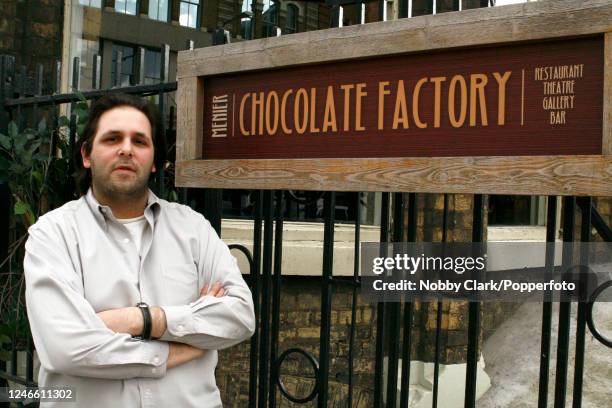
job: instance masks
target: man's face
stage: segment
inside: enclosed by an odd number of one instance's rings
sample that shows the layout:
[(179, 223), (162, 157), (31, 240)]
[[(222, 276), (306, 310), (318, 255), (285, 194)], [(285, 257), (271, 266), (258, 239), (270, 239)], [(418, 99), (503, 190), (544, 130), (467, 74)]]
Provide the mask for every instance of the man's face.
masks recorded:
[(137, 198), (146, 194), (148, 181), (151, 172), (155, 172), (154, 159), (154, 149), (151, 132), (151, 125), (145, 114), (130, 106), (121, 106), (109, 110), (102, 114), (98, 122), (97, 131), (94, 137), (91, 152), (88, 156), (83, 147), (81, 151), (84, 167), (91, 169), (92, 183), (95, 193), (102, 194), (110, 199), (132, 197)]

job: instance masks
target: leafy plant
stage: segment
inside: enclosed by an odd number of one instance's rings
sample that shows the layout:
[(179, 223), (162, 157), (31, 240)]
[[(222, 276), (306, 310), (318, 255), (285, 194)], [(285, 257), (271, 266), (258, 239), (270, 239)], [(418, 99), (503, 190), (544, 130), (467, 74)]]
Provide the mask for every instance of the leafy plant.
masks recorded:
[(49, 127), (43, 118), (35, 128), (20, 128), (14, 121), (8, 124), (6, 134), (0, 134), (0, 181), (6, 185), (10, 191), (12, 204), (11, 225), (14, 238), (8, 249), (8, 256), (0, 262), (0, 320), (0, 346), (4, 343), (15, 341), (20, 348), (29, 334), (25, 305), (24, 290), (25, 286), (22, 263), (24, 247), (27, 236), (27, 229), (36, 222), (39, 216), (71, 199), (73, 194), (69, 163), (68, 134), (69, 130), (67, 117), (60, 117), (55, 127)]

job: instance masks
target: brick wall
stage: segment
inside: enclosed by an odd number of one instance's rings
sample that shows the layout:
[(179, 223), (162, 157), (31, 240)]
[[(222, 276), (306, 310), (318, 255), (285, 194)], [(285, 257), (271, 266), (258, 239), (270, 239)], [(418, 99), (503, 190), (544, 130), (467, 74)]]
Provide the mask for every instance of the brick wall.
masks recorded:
[[(321, 314), (320, 279), (316, 277), (284, 277), (282, 285), (279, 341), (278, 354), (289, 348), (299, 347), (310, 353), (318, 360)], [(329, 386), (329, 407), (346, 407), (348, 388), (348, 361), (352, 297), (352, 289), (346, 285), (334, 286), (331, 319)], [(357, 300), (353, 369), (353, 407), (373, 407), (373, 391), (375, 364), (376, 308), (374, 304), (365, 303), (359, 295)], [(219, 362), (216, 375), (225, 407), (243, 407), (247, 405), (248, 397), (250, 343), (246, 342), (233, 348), (219, 352)], [(441, 353), (440, 360), (442, 364), (464, 363), (467, 349), (467, 302), (444, 302), (441, 328)], [(414, 303), (411, 360), (434, 362), (436, 317), (437, 303)], [(281, 370), (283, 382), (295, 396), (302, 397), (308, 395), (314, 384), (313, 373), (308, 362), (301, 357), (286, 360)], [(498, 303), (488, 302), (483, 304), (482, 312), (483, 334), (490, 333), (516, 305), (509, 303)], [(277, 392), (278, 407), (298, 406), (315, 407), (317, 401), (302, 405), (293, 404)]]

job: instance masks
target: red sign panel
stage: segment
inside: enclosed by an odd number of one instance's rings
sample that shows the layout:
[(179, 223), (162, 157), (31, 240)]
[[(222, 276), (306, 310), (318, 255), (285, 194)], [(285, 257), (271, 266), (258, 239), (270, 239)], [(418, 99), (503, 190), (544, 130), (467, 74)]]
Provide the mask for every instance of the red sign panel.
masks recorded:
[(601, 154), (603, 102), (603, 37), (596, 37), (521, 45), (511, 45), (396, 56), (227, 75), (205, 78), (203, 159), (410, 157), (457, 156), (500, 156)]

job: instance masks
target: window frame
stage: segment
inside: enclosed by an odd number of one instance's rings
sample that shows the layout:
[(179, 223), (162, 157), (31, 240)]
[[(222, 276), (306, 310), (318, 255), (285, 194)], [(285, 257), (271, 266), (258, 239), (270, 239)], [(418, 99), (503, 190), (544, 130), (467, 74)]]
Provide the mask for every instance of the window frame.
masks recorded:
[(115, 12), (118, 13), (126, 15), (134, 16), (138, 16), (140, 11), (140, 3), (138, 0), (134, 0), (135, 4), (135, 7), (134, 14), (132, 14), (128, 12), (127, 11), (128, 2), (130, 2), (130, 0), (120, 0), (124, 2), (125, 6), (124, 10), (123, 11), (117, 8), (117, 1), (115, 0), (114, 7)]
[[(149, 0), (149, 6), (148, 10), (147, 15), (151, 20), (167, 23), (170, 22), (171, 16), (171, 4), (172, 4), (171, 0), (168, 0), (166, 6), (166, 19), (164, 20), (159, 18), (160, 9), (161, 9), (159, 5), (161, 1), (162, 0)], [(157, 13), (157, 17), (152, 17), (151, 14), (151, 6), (155, 1), (157, 5), (156, 9)]]
[[(182, 27), (197, 29), (200, 27), (200, 14), (201, 0), (179, 0), (179, 25)], [(188, 20), (186, 25), (181, 23), (181, 15), (180, 10), (183, 4), (186, 4), (188, 8)], [(191, 6), (196, 6), (195, 21), (194, 26), (189, 26), (189, 18)]]
[[(285, 20), (284, 28), (285, 28), (287, 34), (295, 33), (299, 32), (298, 27), (299, 23), (300, 9), (296, 4), (292, 3), (288, 3), (286, 7)], [(290, 13), (289, 10), (293, 10), (294, 24), (293, 28), (288, 25)]]

